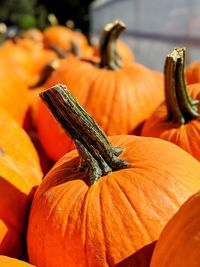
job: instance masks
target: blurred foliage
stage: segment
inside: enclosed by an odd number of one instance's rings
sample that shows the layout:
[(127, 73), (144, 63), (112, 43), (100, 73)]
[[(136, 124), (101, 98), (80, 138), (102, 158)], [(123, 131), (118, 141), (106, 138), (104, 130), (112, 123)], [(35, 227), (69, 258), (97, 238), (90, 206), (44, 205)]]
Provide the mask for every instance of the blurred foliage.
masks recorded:
[(36, 27), (43, 29), (47, 24), (47, 10), (44, 5), (39, 4), (37, 0), (0, 0), (0, 21), (4, 22), (8, 25), (14, 25), (18, 26), (22, 29), (26, 29)]
[(58, 19), (59, 23), (65, 25), (67, 20), (71, 20), (75, 22), (75, 27), (80, 29), (87, 34), (89, 29), (89, 21), (88, 8), (92, 0), (58, 0), (54, 1), (44, 0), (0, 0), (0, 22), (4, 22), (8, 25), (15, 25), (22, 29), (26, 29), (36, 27), (43, 29), (48, 25), (48, 21), (47, 17), (49, 12), (55, 14)]

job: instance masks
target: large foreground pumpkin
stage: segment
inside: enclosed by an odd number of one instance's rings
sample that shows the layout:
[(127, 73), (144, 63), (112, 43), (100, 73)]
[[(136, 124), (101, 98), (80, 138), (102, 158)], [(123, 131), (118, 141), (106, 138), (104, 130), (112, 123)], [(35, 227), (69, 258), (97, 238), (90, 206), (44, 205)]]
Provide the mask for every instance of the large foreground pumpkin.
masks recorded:
[(167, 57), (165, 65), (165, 84), (166, 100), (152, 115), (144, 124), (142, 131), (142, 135), (145, 136), (157, 137), (171, 142), (179, 146), (195, 157), (196, 159), (200, 160), (200, 152), (199, 148), (200, 144), (200, 107), (199, 103), (200, 97), (200, 83), (193, 84), (186, 87), (184, 76), (185, 49), (177, 48)]
[(151, 267), (189, 267), (199, 267), (200, 265), (199, 254), (200, 256), (200, 194), (199, 192), (193, 196), (185, 202), (174, 216), (168, 223), (161, 234), (161, 235), (155, 249), (152, 260)]
[(42, 93), (42, 98), (47, 102), (49, 107), (76, 144), (79, 152), (73, 151), (62, 157), (44, 179), (35, 194), (30, 213), (28, 228), (28, 250), (30, 262), (40, 267), (63, 267), (67, 266), (80, 267), (86, 267), (130, 266), (145, 267), (149, 266), (151, 255), (155, 244), (164, 226), (185, 200), (200, 188), (200, 166), (199, 162), (183, 150), (168, 142), (159, 139), (130, 136), (113, 136), (108, 139), (89, 114), (83, 110), (64, 86), (59, 85)]
[[(117, 54), (116, 47), (116, 40), (120, 33), (126, 28), (122, 22), (116, 21), (113, 23), (109, 23), (104, 29), (101, 39), (101, 61), (99, 65), (92, 61), (90, 62), (74, 58), (62, 63), (60, 68), (53, 72), (45, 85), (46, 89), (58, 83), (67, 84), (74, 95), (87, 111), (94, 117), (97, 122), (108, 135), (123, 134), (129, 134), (133, 132), (135, 128), (151, 115), (154, 110), (162, 101), (164, 94), (163, 86), (160, 82), (160, 78), (158, 78), (159, 82), (157, 84), (157, 77), (159, 76), (147, 68), (137, 63), (128, 64), (122, 64)], [(42, 146), (50, 158), (55, 161), (59, 159), (63, 154), (72, 149), (72, 141), (66, 137), (62, 129), (55, 122), (46, 107), (41, 103), (39, 107), (37, 124), (38, 128), (38, 133)], [(58, 141), (57, 147), (54, 144), (55, 137)], [(152, 95), (155, 97), (152, 102)]]
[(19, 260), (15, 258), (11, 258), (6, 256), (1, 256), (0, 254), (0, 267), (34, 267), (34, 266), (26, 262), (22, 261)]
[(16, 257), (20, 256), (24, 253), (25, 247), (26, 226), (30, 204), (35, 187), (40, 183), (42, 176), (37, 153), (28, 136), (16, 122), (4, 111), (0, 108), (0, 254)]

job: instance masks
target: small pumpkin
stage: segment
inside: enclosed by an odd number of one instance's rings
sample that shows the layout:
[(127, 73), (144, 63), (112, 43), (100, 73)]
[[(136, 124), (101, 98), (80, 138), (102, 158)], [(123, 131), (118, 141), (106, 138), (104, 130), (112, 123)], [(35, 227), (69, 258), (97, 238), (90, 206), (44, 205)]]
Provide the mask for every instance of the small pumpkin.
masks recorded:
[(72, 47), (73, 43), (78, 45), (77, 46), (80, 48), (81, 54), (83, 50), (84, 51), (85, 48), (87, 48), (88, 44), (87, 38), (80, 32), (75, 32), (68, 28), (62, 25), (52, 25), (44, 30), (43, 34), (44, 38), (44, 43), (45, 47), (49, 47), (54, 46), (60, 48), (65, 51), (70, 51)]
[[(58, 85), (40, 94), (57, 119), (75, 142), (79, 155), (75, 149), (61, 158), (45, 177), (37, 190), (33, 200), (29, 220), (27, 238), (29, 259), (31, 263), (41, 267), (62, 267), (69, 266), (86, 267), (130, 266), (145, 267), (149, 266), (151, 256), (155, 244), (164, 226), (185, 200), (199, 189), (200, 183), (200, 166), (199, 162), (183, 150), (168, 142), (154, 138), (149, 138), (126, 135), (113, 136), (108, 139), (92, 118), (77, 102), (64, 85)], [(57, 145), (56, 138), (53, 145)]]
[[(154, 110), (161, 102), (163, 98), (164, 92), (162, 83), (157, 82), (157, 76), (149, 69), (137, 63), (122, 66), (121, 61), (116, 51), (116, 41), (121, 32), (125, 29), (125, 25), (120, 21), (116, 21), (105, 26), (100, 42), (101, 46), (101, 62), (98, 64), (97, 62), (72, 58), (62, 62), (59, 68), (53, 72), (51, 76), (44, 85), (46, 89), (58, 83), (67, 84), (74, 95), (88, 112), (95, 118), (98, 123), (108, 135), (121, 134), (131, 134), (143, 121), (149, 117)], [(59, 159), (62, 155), (74, 147), (72, 141), (66, 136), (61, 128), (57, 125), (46, 107), (40, 102), (38, 113), (37, 122), (38, 133), (40, 141), (44, 149), (50, 158), (55, 161)], [(56, 147), (54, 144), (54, 139), (60, 140)], [(154, 101), (152, 101), (152, 95), (154, 95)]]
[(199, 227), (200, 223), (200, 191), (187, 200), (173, 217), (167, 224), (161, 234), (155, 248), (152, 259), (150, 267), (175, 267), (179, 266), (184, 267), (199, 267), (200, 244), (199, 246), (200, 238), (200, 231)]
[(15, 258), (8, 257), (6, 256), (0, 255), (0, 267), (34, 267), (34, 266), (26, 262), (19, 260)]
[(29, 137), (21, 127), (10, 117), (8, 113), (1, 108), (0, 111), (0, 183), (0, 255), (5, 255), (15, 257), (20, 257), (24, 253), (26, 245), (25, 240), (27, 219), (30, 205), (33, 195), (36, 186), (40, 183), (42, 176), (38, 155)]
[(33, 62), (31, 56), (28, 51), (22, 47), (21, 47), (14, 43), (10, 40), (6, 40), (0, 48), (0, 60), (5, 60), (8, 64), (9, 62), (10, 67), (22, 81), (28, 85), (29, 85), (32, 79), (32, 77), (34, 73), (34, 67)]
[(200, 87), (200, 83), (186, 86), (184, 78), (185, 49), (177, 48), (167, 57), (165, 65), (165, 87), (166, 103), (163, 103), (144, 124), (142, 131), (142, 135), (145, 136), (157, 137), (171, 142), (179, 146), (199, 160), (200, 160), (200, 153), (199, 149), (200, 143), (200, 121), (199, 114)]

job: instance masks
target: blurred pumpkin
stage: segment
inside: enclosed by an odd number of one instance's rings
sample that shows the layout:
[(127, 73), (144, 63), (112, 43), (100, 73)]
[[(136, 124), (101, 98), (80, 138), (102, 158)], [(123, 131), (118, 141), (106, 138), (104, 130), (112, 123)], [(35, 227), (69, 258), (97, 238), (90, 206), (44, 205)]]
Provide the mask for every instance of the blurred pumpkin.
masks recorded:
[(34, 266), (26, 262), (19, 260), (15, 258), (8, 257), (6, 256), (0, 255), (0, 267), (34, 267)]
[(6, 110), (20, 125), (22, 125), (29, 105), (29, 99), (28, 88), (27, 86), (15, 72), (15, 66), (11, 65), (11, 62), (4, 57), (0, 57), (0, 61), (2, 68), (0, 74), (0, 81), (1, 79), (0, 88), (0, 106)]
[(28, 217), (30, 204), (32, 199), (35, 188), (40, 182), (42, 177), (42, 174), (37, 153), (29, 137), (21, 127), (2, 109), (0, 109), (0, 188), (0, 255), (5, 255), (15, 257), (20, 257), (24, 253), (26, 246), (25, 238), (26, 232), (26, 225)]

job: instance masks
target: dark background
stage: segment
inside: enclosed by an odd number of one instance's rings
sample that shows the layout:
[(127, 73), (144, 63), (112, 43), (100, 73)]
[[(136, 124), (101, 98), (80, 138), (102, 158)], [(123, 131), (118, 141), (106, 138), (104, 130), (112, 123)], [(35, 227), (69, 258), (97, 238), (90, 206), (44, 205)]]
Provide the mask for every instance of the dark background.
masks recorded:
[(43, 29), (49, 25), (49, 22), (47, 18), (49, 13), (55, 14), (60, 24), (65, 25), (66, 20), (73, 20), (75, 24), (75, 28), (79, 28), (86, 34), (88, 34), (89, 28), (89, 21), (88, 8), (92, 0), (56, 0), (52, 1), (48, 0), (0, 0), (0, 22), (5, 22), (9, 26), (13, 25), (17, 26), (22, 29), (26, 29), (36, 27)]

